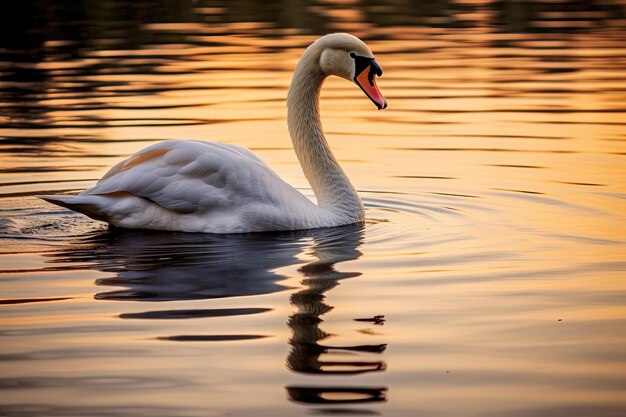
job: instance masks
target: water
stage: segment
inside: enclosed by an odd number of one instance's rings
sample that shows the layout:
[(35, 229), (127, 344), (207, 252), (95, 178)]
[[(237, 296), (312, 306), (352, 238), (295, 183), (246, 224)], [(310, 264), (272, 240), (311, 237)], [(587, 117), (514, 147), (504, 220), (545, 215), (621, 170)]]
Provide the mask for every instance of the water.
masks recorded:
[[(626, 65), (625, 4), (618, 2), (383, 2), (118, 1), (53, 2), (44, 0), (11, 5), (0, 30), (0, 415), (13, 416), (360, 416), (626, 416), (626, 177)], [(365, 201), (366, 225), (291, 233), (224, 236), (108, 230), (105, 225), (36, 199), (34, 195), (77, 191), (89, 187), (114, 163), (157, 140), (187, 137), (249, 146), (305, 195), (313, 196), (293, 153), (286, 128), (285, 98), (292, 70), (303, 49), (320, 34), (342, 30), (366, 39), (386, 73), (378, 83), (390, 106), (379, 113), (355, 86), (338, 79), (327, 80), (322, 96), (322, 120), (333, 149)]]

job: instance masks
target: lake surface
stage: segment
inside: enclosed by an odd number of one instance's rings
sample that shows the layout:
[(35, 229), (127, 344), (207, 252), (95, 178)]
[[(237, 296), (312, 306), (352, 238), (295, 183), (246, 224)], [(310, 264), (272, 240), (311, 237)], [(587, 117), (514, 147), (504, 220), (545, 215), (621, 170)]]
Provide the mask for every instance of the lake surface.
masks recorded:
[[(42, 1), (13, 3), (0, 29), (0, 415), (21, 417), (222, 416), (626, 416), (626, 15), (624, 2), (486, 2), (480, 1), (384, 2), (122, 1)], [(293, 69), (303, 49), (320, 34), (346, 30), (367, 41), (385, 72), (378, 83), (390, 106), (379, 112), (357, 87), (341, 79), (328, 79), (321, 97), (322, 120), (333, 150), (366, 203), (366, 225), (287, 233), (226, 236), (111, 230), (104, 224), (36, 199), (37, 194), (75, 193), (94, 184), (110, 166), (158, 140), (191, 138), (249, 146), (288, 182), (314, 198), (292, 150), (286, 126), (285, 98)]]

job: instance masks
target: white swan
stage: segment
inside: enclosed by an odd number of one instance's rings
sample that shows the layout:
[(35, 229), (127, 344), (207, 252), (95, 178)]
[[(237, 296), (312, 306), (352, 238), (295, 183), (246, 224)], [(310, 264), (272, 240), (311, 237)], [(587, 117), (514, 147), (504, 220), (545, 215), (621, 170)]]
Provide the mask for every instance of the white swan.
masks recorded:
[(349, 34), (337, 33), (321, 37), (306, 49), (296, 67), (287, 98), (289, 130), (297, 156), (316, 196), (318, 206), (284, 181), (267, 165), (249, 150), (235, 145), (186, 140), (161, 142), (144, 149), (111, 168), (95, 186), (77, 195), (46, 195), (39, 198), (123, 228), (215, 233), (236, 233), (307, 229), (337, 226), (363, 222), (364, 210), (359, 196), (333, 155), (323, 134), (318, 105), (320, 89), (326, 76), (335, 75), (355, 82), (381, 110), (388, 105), (375, 83), (375, 75), (382, 76), (382, 70), (375, 60), (371, 51), (361, 40)]

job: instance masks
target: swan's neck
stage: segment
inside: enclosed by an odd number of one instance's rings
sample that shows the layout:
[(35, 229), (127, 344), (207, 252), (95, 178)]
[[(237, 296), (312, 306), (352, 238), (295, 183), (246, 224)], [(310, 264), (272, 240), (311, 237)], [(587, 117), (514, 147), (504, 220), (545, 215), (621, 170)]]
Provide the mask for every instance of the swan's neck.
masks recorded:
[(326, 76), (319, 66), (320, 51), (316, 50), (313, 45), (305, 51), (296, 68), (290, 87), (287, 101), (288, 111), (288, 125), (295, 152), (299, 160), (305, 175), (311, 185), (319, 206), (332, 212), (351, 223), (362, 221), (364, 217), (364, 211), (362, 203), (357, 193), (332, 153), (324, 135), (320, 121), (319, 104), (319, 96), (322, 85)]

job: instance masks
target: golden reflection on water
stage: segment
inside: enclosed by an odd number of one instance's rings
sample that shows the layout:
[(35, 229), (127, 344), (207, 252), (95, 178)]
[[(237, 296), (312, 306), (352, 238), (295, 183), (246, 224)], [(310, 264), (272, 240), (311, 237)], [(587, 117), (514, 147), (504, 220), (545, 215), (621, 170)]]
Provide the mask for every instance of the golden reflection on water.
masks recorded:
[[(2, 48), (0, 115), (0, 331), (1, 413), (19, 416), (50, 415), (113, 416), (133, 414), (170, 415), (329, 415), (340, 412), (384, 416), (459, 415), (622, 415), (626, 409), (624, 321), (626, 212), (624, 70), (623, 4), (606, 1), (601, 9), (573, 10), (569, 2), (539, 3), (526, 20), (514, 11), (523, 3), (455, 2), (455, 13), (435, 1), (431, 6), (358, 2), (319, 2), (284, 12), (243, 1), (180, 7), (198, 19), (122, 19), (115, 29), (104, 25), (88, 39), (67, 39), (28, 37)], [(378, 84), (391, 105), (379, 113), (350, 82), (329, 78), (320, 97), (324, 129), (335, 153), (364, 199), (368, 219), (366, 227), (268, 236), (221, 237), (109, 232), (100, 224), (36, 200), (36, 194), (79, 191), (92, 185), (114, 163), (159, 139), (186, 138), (234, 143), (253, 149), (287, 181), (313, 197), (291, 148), (286, 126), (285, 98), (293, 69), (303, 49), (321, 33), (335, 30), (350, 31), (366, 39), (385, 71)]]

